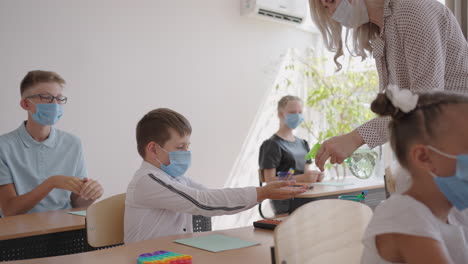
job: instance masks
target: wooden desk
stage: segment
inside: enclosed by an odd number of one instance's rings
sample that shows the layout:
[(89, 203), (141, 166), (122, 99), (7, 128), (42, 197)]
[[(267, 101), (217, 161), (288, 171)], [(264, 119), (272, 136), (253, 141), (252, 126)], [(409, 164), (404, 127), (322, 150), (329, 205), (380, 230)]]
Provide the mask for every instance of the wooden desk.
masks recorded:
[[(28, 214), (0, 218), (0, 261), (9, 260), (18, 260), (30, 258), (44, 257), (75, 253), (94, 250), (87, 244), (85, 224), (85, 217), (66, 213), (73, 210), (62, 210)], [(74, 209), (75, 211), (81, 209)]]
[(337, 199), (341, 195), (357, 195), (365, 190), (369, 191), (364, 203), (368, 205), (373, 209), (385, 198), (384, 180), (375, 178), (365, 179), (360, 179), (351, 176), (336, 182), (354, 183), (350, 185), (341, 186), (319, 185), (314, 184), (314, 188), (303, 193), (290, 200), (290, 213), (302, 205), (309, 202), (321, 199)]
[[(91, 251), (103, 248), (94, 248), (88, 245), (85, 223), (85, 217), (76, 215), (68, 214), (69, 211), (78, 211), (84, 209), (72, 209), (70, 210), (52, 211), (37, 213), (19, 215), (10, 217), (0, 218), (0, 261), (11, 260), (19, 260), (71, 254)], [(193, 228), (195, 232), (211, 230), (211, 219), (206, 217), (198, 216), (193, 216)]]
[(334, 195), (340, 195), (353, 192), (361, 192), (365, 190), (377, 189), (384, 188), (384, 183), (383, 179), (377, 179), (373, 178), (365, 179), (359, 179), (355, 177), (347, 177), (343, 180), (334, 181), (337, 182), (353, 183), (352, 185), (338, 186), (321, 185), (313, 184), (314, 188), (309, 190), (304, 193), (298, 195), (297, 198), (313, 198)]
[(66, 212), (73, 211), (77, 211), (82, 209), (76, 209), (72, 210), (52, 211), (46, 212), (25, 214), (0, 218), (0, 240), (3, 240), (33, 236), (81, 229), (85, 229), (85, 217), (69, 214)]
[[(61, 264), (65, 263), (70, 264), (86, 263), (113, 264), (135, 264), (137, 257), (141, 254), (161, 250), (165, 250), (192, 256), (194, 264), (210, 264), (214, 263), (231, 264), (271, 264), (271, 258), (270, 247), (274, 245), (273, 236), (273, 231), (270, 230), (256, 229), (252, 226), (239, 228), (208, 232), (186, 234), (166, 237), (100, 250), (70, 255), (20, 261), (21, 263), (42, 264)], [(214, 233), (226, 235), (260, 243), (260, 245), (245, 248), (214, 253), (207, 251), (171, 242), (175, 239), (186, 238), (201, 236)], [(20, 262), (5, 262), (15, 264)]]

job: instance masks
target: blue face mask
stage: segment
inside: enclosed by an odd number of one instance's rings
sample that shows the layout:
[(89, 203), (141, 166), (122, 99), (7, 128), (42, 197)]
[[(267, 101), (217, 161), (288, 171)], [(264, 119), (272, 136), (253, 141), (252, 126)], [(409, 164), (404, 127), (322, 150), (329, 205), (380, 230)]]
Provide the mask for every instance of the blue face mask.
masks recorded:
[(431, 172), (430, 173), (434, 178), (436, 184), (441, 191), (448, 200), (460, 211), (468, 208), (468, 155), (466, 154), (457, 155), (457, 156), (448, 154), (441, 151), (431, 146), (428, 146), (429, 149), (443, 156), (453, 159), (457, 159), (456, 167), (456, 171), (455, 175), (447, 177), (440, 177)]
[(44, 126), (51, 126), (57, 123), (60, 118), (62, 117), (63, 113), (63, 109), (62, 105), (58, 104), (36, 104), (36, 112), (32, 114), (32, 119), (36, 122)]
[(304, 120), (303, 115), (299, 113), (294, 113), (296, 114), (287, 114), (285, 120), (286, 125), (290, 128), (293, 129), (297, 128), (302, 122)]
[(161, 164), (161, 168), (164, 172), (173, 177), (178, 177), (183, 176), (190, 166), (191, 164), (191, 151), (175, 151), (169, 152), (166, 150), (160, 147), (163, 150), (169, 154), (169, 156), (170, 164), (166, 166), (161, 162), (158, 160)]

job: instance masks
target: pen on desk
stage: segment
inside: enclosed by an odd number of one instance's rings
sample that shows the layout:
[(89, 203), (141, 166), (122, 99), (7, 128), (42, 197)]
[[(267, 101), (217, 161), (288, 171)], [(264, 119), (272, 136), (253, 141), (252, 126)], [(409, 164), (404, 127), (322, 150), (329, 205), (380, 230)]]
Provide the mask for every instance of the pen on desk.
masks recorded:
[(288, 172), (288, 174), (286, 180), (289, 180), (294, 173), (294, 169), (290, 168)]

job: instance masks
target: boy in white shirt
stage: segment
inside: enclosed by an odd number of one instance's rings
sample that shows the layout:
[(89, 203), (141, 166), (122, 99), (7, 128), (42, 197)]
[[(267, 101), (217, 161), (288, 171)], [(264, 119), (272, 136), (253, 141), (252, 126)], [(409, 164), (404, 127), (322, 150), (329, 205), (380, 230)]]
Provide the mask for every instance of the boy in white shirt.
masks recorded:
[(135, 174), (128, 187), (126, 199), (124, 243), (131, 243), (158, 237), (179, 234), (192, 231), (192, 215), (214, 216), (228, 214), (234, 214), (252, 207), (265, 199), (288, 199), (304, 192), (306, 188), (283, 188), (294, 184), (294, 181), (273, 182), (263, 187), (256, 187), (213, 189), (209, 189), (184, 176), (191, 163), (191, 153), (188, 149), (190, 144), (191, 126), (188, 120), (180, 114), (170, 109), (160, 108), (149, 112), (138, 123), (136, 133), (138, 151), (144, 160), (140, 168)]
[(417, 95), (390, 85), (385, 94), (380, 94), (372, 104), (371, 109), (381, 116), (392, 116), (392, 121), (390, 126), (392, 147), (400, 164), (410, 173), (411, 185), (403, 194), (396, 193), (377, 207), (363, 237), (364, 251), (362, 258), (362, 264), (391, 263), (436, 263), (441, 264), (468, 263), (468, 229), (461, 219), (450, 213), (455, 208), (461, 212), (468, 208), (468, 127), (468, 123), (462, 121), (468, 114), (468, 96), (446, 92), (425, 93)]

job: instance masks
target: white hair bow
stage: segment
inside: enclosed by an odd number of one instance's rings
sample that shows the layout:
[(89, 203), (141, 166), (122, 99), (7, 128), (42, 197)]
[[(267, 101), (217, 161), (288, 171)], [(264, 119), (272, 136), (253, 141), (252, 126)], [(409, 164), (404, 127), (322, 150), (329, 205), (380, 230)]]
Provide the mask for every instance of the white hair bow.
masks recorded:
[(398, 86), (394, 85), (389, 85), (386, 90), (386, 95), (395, 107), (406, 113), (410, 112), (416, 108), (419, 96), (415, 94), (408, 89), (400, 89)]

